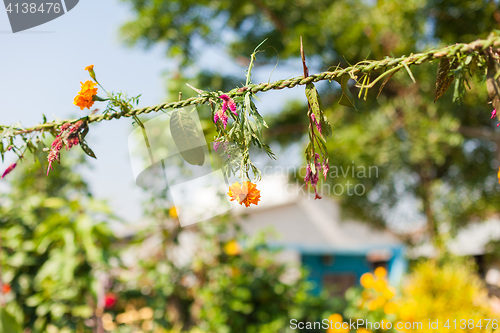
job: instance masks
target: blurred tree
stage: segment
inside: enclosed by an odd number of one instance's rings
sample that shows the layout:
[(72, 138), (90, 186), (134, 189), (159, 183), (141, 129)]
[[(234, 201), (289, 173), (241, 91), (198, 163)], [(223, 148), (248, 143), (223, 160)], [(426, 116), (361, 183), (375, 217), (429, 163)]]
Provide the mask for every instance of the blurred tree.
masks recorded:
[[(109, 270), (109, 260), (114, 256), (110, 249), (115, 239), (107, 223), (115, 219), (106, 204), (93, 199), (85, 182), (64, 163), (52, 171), (50, 177), (46, 177), (46, 165), (42, 166), (38, 163), (25, 163), (9, 176), (10, 180), (9, 194), (0, 194), (1, 205), (0, 210), (0, 262), (2, 283), (10, 286), (10, 292), (4, 295), (5, 309), (16, 318), (26, 332), (88, 332), (92, 326), (97, 326), (96, 316), (103, 310), (104, 300), (101, 296), (102, 305), (97, 303), (97, 294), (104, 294), (105, 282), (99, 280), (99, 275)], [(41, 159), (46, 158), (46, 154), (42, 152)]]
[[(451, 102), (462, 95), (467, 88), (458, 80), (457, 86), (434, 103), (436, 74), (435, 65), (412, 69), (417, 83), (412, 83), (406, 73), (397, 73), (385, 84), (378, 100), (376, 91), (370, 91), (365, 102), (359, 104), (358, 113), (335, 104), (340, 92), (336, 87), (322, 86), (323, 103), (335, 131), (329, 146), (332, 169), (328, 182), (341, 198), (346, 211), (376, 225), (425, 224), (427, 235), (439, 245), (441, 237), (449, 231), (453, 233), (470, 221), (498, 212), (499, 198), (496, 171), (500, 162), (497, 147), (500, 138), (489, 116), (492, 109), (487, 106), (487, 97), (483, 88), (477, 89), (469, 77), (471, 88), (460, 104)], [(265, 0), (253, 1), (190, 1), (123, 0), (133, 6), (136, 17), (122, 28), (123, 35), (129, 43), (162, 44), (167, 46), (167, 56), (176, 56), (185, 64), (191, 64), (203, 59), (206, 46), (216, 46), (238, 59), (249, 55), (257, 44), (268, 37), (267, 45), (275, 49), (281, 57), (299, 68), (299, 36), (303, 36), (305, 51), (314, 67), (324, 69), (361, 61), (368, 57), (378, 59), (390, 55), (398, 56), (445, 44), (470, 41), (486, 36), (499, 26), (500, 18), (497, 2), (492, 0), (372, 1), (276, 1)], [(273, 139), (287, 143), (305, 131), (306, 107), (296, 103), (283, 108), (284, 112), (274, 115)], [(377, 175), (359, 174), (359, 167), (377, 166)], [(362, 184), (363, 195), (348, 195), (347, 187)], [(261, 61), (275, 61), (275, 51), (258, 54)], [(464, 76), (458, 67), (453, 73)], [(218, 85), (202, 88), (219, 89)]]

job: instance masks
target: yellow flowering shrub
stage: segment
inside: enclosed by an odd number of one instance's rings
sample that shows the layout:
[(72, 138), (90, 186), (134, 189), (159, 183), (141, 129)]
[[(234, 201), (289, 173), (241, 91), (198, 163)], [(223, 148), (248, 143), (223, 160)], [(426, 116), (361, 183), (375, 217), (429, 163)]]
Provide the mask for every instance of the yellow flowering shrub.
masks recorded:
[[(440, 264), (433, 260), (421, 261), (407, 278), (399, 295), (394, 287), (390, 286), (386, 280), (387, 272), (384, 268), (378, 268), (372, 273), (364, 273), (360, 279), (361, 288), (350, 288), (346, 294), (348, 305), (344, 313), (345, 317), (353, 321), (360, 319), (372, 323), (371, 327), (357, 327), (356, 332), (366, 333), (371, 332), (395, 332), (408, 333), (427, 332), (444, 333), (456, 332), (463, 333), (482, 332), (487, 333), (500, 332), (500, 317), (491, 312), (486, 291), (472, 264), (463, 260), (450, 259)], [(373, 323), (379, 323), (375, 329)]]
[[(397, 313), (400, 321), (405, 322), (422, 322), (424, 328), (428, 327), (429, 319), (433, 322), (437, 322), (436, 328), (433, 327), (432, 332), (438, 333), (443, 332), (494, 332), (500, 322), (500, 318), (493, 315), (489, 309), (487, 293), (481, 281), (474, 271), (474, 267), (470, 262), (454, 259), (443, 264), (431, 260), (422, 262), (417, 265), (404, 286)], [(422, 329), (405, 329), (400, 332), (422, 332)]]

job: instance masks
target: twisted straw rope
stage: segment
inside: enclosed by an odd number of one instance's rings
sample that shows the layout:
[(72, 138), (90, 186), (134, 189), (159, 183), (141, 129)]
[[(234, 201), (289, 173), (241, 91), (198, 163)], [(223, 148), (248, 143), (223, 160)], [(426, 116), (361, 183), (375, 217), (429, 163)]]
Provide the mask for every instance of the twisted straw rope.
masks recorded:
[[(227, 94), (232, 97), (243, 95), (248, 89), (253, 93), (292, 88), (298, 85), (305, 85), (309, 83), (335, 79), (347, 74), (352, 75), (360, 73), (370, 73), (381, 69), (388, 70), (400, 66), (418, 65), (438, 59), (443, 58), (452, 58), (461, 53), (481, 52), (490, 47), (500, 47), (500, 36), (491, 33), (488, 38), (479, 40), (469, 43), (459, 43), (435, 50), (394, 58), (387, 57), (381, 60), (375, 61), (364, 61), (352, 66), (332, 71), (327, 71), (317, 74), (313, 74), (306, 78), (302, 77), (276, 81), (271, 83), (252, 84), (242, 88), (235, 88)], [(35, 132), (45, 132), (54, 130), (66, 123), (74, 123), (81, 119), (86, 119), (87, 123), (96, 123), (106, 120), (118, 119), (122, 117), (131, 117), (167, 109), (171, 109), (183, 107), (191, 105), (200, 105), (208, 102), (210, 97), (201, 95), (203, 96), (190, 98), (176, 102), (168, 102), (152, 106), (125, 111), (90, 116), (78, 119), (57, 121), (41, 124), (24, 129), (19, 129), (11, 133), (4, 136), (4, 138), (8, 138), (30, 133)], [(10, 127), (0, 125), (0, 134), (3, 129)]]

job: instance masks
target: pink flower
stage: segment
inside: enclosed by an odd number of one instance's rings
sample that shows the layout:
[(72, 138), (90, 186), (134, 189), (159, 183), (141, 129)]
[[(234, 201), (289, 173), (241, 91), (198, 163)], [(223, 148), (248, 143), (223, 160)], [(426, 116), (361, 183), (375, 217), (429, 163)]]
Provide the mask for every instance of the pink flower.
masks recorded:
[(328, 173), (329, 169), (329, 165), (327, 160), (323, 165), (323, 175), (325, 180), (326, 180)]
[(496, 117), (497, 113), (497, 111), (498, 110), (494, 109), (491, 114), (491, 118), (489, 119), (494, 119), (492, 118)]
[(47, 173), (47, 177), (49, 174), (50, 170), (52, 170), (52, 163), (57, 160), (59, 159), (59, 155), (61, 150), (63, 146), (63, 143), (60, 137), (58, 136), (52, 144), (51, 147), (49, 154), (47, 159), (49, 163)]
[(221, 120), (223, 124), (224, 129), (226, 128), (228, 120), (228, 116), (222, 107), (221, 109), (217, 111), (214, 115), (214, 123), (217, 123), (218, 120)]
[(79, 131), (84, 127), (85, 123), (81, 120), (73, 124), (69, 123), (64, 124), (60, 127), (60, 131), (52, 144), (48, 157), (49, 167), (48, 165), (47, 176), (52, 168), (52, 163), (57, 160), (59, 160), (60, 152), (64, 145), (69, 150), (74, 146), (80, 143), (78, 135)]
[(73, 136), (67, 139), (67, 148), (68, 150), (72, 148), (74, 146), (79, 144), (79, 138), (77, 136)]
[(317, 129), (320, 134), (322, 133), (321, 126), (320, 122), (317, 121), (317, 119), (313, 113), (311, 114), (311, 118), (315, 124)]
[(237, 108), (236, 104), (232, 98), (231, 98), (227, 95), (221, 95), (220, 98), (224, 101), (222, 107), (223, 110), (226, 111), (228, 107), (232, 111), (235, 116), (238, 116), (238, 113), (236, 112)]
[(1, 179), (2, 179), (6, 176), (12, 171), (16, 168), (17, 164), (17, 162), (12, 164), (4, 171), (4, 173), (2, 175)]

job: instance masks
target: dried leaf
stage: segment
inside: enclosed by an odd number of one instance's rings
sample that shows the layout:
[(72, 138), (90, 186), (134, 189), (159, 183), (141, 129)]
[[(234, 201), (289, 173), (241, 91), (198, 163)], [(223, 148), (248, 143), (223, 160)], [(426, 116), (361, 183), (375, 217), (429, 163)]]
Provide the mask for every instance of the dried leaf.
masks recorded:
[(455, 76), (449, 74), (452, 68), (453, 69), (450, 65), (449, 59), (443, 57), (440, 61), (438, 68), (436, 83), (436, 90), (434, 102), (436, 102), (447, 90), (453, 81)]
[(379, 94), (378, 92), (377, 99), (378, 99), (383, 89), (388, 82), (393, 76), (395, 73), (399, 71), (400, 70), (395, 70), (397, 71), (392, 72), (390, 75), (385, 78), (379, 89)]

